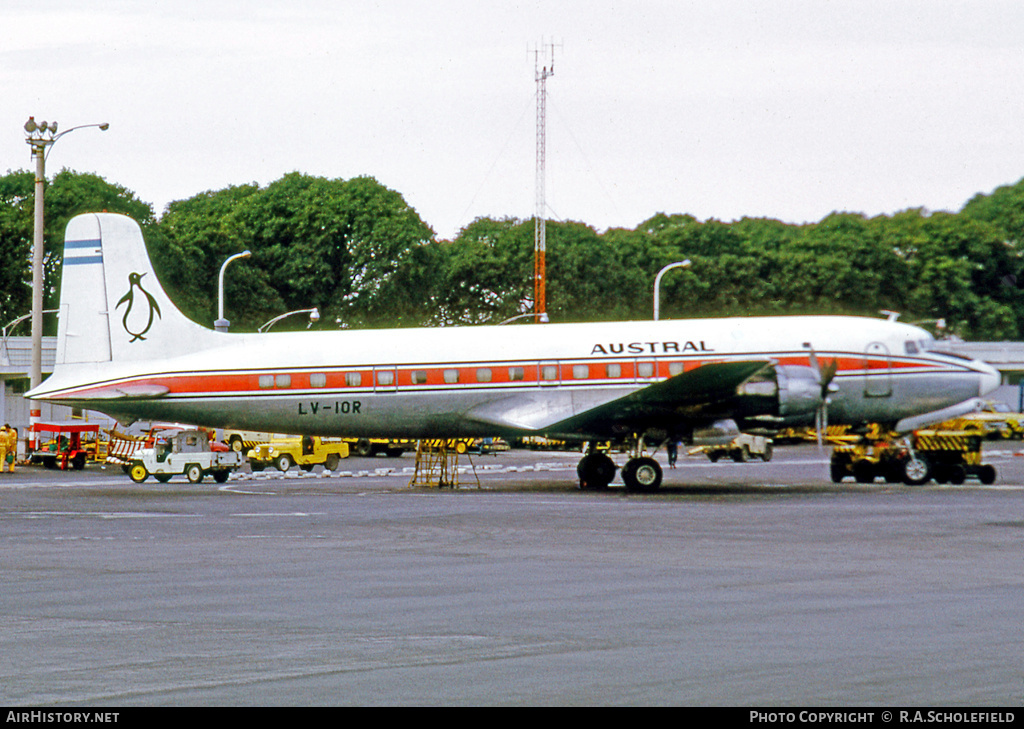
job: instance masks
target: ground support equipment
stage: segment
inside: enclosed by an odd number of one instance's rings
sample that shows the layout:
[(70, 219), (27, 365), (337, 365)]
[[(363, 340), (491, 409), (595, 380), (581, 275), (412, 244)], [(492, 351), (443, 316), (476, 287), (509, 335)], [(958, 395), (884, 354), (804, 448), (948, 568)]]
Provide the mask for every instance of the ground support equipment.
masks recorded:
[(872, 483), (879, 477), (890, 483), (902, 482), (911, 485), (921, 485), (933, 479), (940, 484), (963, 484), (967, 478), (975, 478), (984, 484), (992, 484), (996, 478), (996, 468), (982, 462), (982, 436), (976, 431), (922, 430), (903, 436), (873, 430), (856, 441), (835, 447), (830, 460), (830, 473), (833, 482), (838, 483), (850, 475), (859, 483)]
[(416, 458), (413, 477), (410, 482), (409, 487), (454, 488), (459, 487), (459, 470), (458, 463), (460, 456), (464, 455), (469, 462), (471, 471), (479, 489), (480, 482), (466, 448), (466, 439), (424, 439), (417, 442)]

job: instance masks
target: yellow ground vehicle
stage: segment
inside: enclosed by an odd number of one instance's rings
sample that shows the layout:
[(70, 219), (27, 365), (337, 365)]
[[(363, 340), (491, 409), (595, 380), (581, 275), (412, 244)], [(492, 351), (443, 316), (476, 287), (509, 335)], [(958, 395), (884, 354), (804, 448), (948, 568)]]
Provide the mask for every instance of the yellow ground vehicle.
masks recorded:
[(833, 482), (838, 483), (848, 476), (852, 476), (858, 483), (870, 483), (880, 477), (891, 483), (902, 482), (911, 485), (921, 485), (932, 479), (939, 483), (961, 484), (969, 477), (974, 477), (984, 484), (992, 484), (996, 478), (996, 468), (982, 462), (982, 436), (978, 431), (933, 429), (916, 431), (906, 437), (894, 439), (864, 437), (857, 442), (835, 447), (831, 458), (830, 469)]
[(412, 440), (397, 439), (361, 438), (347, 438), (345, 440), (354, 454), (363, 457), (375, 456), (380, 454), (384, 454), (389, 457), (398, 457), (408, 450), (416, 450), (416, 442)]
[(272, 465), (282, 472), (287, 472), (294, 464), (306, 471), (312, 470), (315, 465), (321, 465), (328, 470), (336, 470), (341, 460), (349, 456), (349, 446), (344, 440), (335, 438), (322, 438), (317, 436), (272, 438), (268, 443), (261, 443), (247, 453), (247, 457), (253, 471), (263, 471), (268, 465)]
[(1024, 414), (1011, 412), (1005, 405), (989, 403), (982, 411), (967, 414), (942, 424), (937, 428), (945, 430), (954, 430), (975, 431), (989, 439), (1019, 439), (1024, 438)]

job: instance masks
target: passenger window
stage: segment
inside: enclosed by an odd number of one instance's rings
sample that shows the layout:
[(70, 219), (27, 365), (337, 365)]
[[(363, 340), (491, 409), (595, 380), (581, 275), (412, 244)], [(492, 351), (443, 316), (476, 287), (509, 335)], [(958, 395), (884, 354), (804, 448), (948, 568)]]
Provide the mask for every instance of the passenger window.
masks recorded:
[(492, 381), (492, 373), (491, 369), (487, 368), (478, 368), (476, 372), (476, 378), (478, 382), (488, 382)]
[(316, 388), (321, 388), (326, 386), (326, 382), (327, 378), (325, 373), (312, 373), (310, 376), (310, 386)]
[(621, 364), (616, 363), (606, 364), (606, 376), (610, 378), (620, 378), (622, 375), (622, 371)]
[(273, 388), (274, 384), (274, 375), (259, 375), (259, 387), (262, 389), (266, 389)]
[(650, 362), (643, 362), (638, 364), (637, 371), (638, 376), (644, 378), (649, 378), (654, 376), (654, 364)]
[(558, 365), (544, 365), (541, 369), (541, 376), (542, 380), (553, 381), (558, 379)]
[(362, 374), (359, 372), (345, 372), (345, 382), (346, 386), (353, 387), (361, 386), (362, 382)]
[(411, 378), (413, 384), (427, 384), (427, 372), (421, 370), (419, 371), (414, 371)]
[(525, 374), (523, 367), (509, 367), (508, 371), (509, 381), (523, 381)]
[(445, 383), (448, 384), (455, 384), (459, 382), (459, 371), (456, 369), (446, 369), (443, 374)]
[(377, 384), (381, 386), (390, 386), (394, 384), (394, 373), (390, 371), (379, 371), (377, 374)]
[(684, 364), (681, 362), (671, 362), (669, 365), (669, 372), (670, 376), (675, 376), (683, 373), (684, 369)]
[(291, 387), (291, 375), (276, 375), (276, 387), (281, 388), (287, 388)]
[(572, 371), (574, 379), (589, 379), (589, 365), (585, 364), (575, 364)]

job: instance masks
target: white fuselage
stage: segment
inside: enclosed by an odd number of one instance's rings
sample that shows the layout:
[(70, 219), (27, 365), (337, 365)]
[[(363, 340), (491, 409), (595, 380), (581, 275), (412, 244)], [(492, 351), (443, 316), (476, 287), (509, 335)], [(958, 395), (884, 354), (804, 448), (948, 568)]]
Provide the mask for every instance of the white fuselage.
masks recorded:
[[(837, 360), (838, 368), (829, 400), (829, 422), (888, 422), (945, 407), (994, 389), (999, 375), (986, 365), (924, 351), (927, 334), (916, 327), (880, 320), (851, 317), (770, 317), (487, 327), (216, 335), (202, 351), (159, 359), (74, 365), (57, 371), (33, 396), (103, 411), (122, 419), (165, 419), (217, 427), (324, 435), (411, 437), (449, 437), (545, 433), (554, 424), (706, 363), (758, 360), (784, 365), (810, 366), (812, 348), (819, 361)], [(551, 435), (600, 436), (602, 431)]]

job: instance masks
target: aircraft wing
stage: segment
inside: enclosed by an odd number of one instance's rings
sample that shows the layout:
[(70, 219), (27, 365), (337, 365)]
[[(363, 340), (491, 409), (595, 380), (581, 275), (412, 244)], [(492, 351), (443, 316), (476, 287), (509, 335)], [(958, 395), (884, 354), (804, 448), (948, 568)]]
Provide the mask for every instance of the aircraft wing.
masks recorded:
[(771, 364), (770, 359), (709, 363), (609, 401), (585, 403), (574, 401), (571, 393), (564, 392), (559, 398), (535, 396), (511, 396), (474, 408), (465, 414), (468, 418), (504, 429), (541, 432), (553, 435), (609, 436), (633, 429), (637, 430), (677, 422), (688, 417), (699, 418), (704, 410), (733, 396), (737, 387)]

